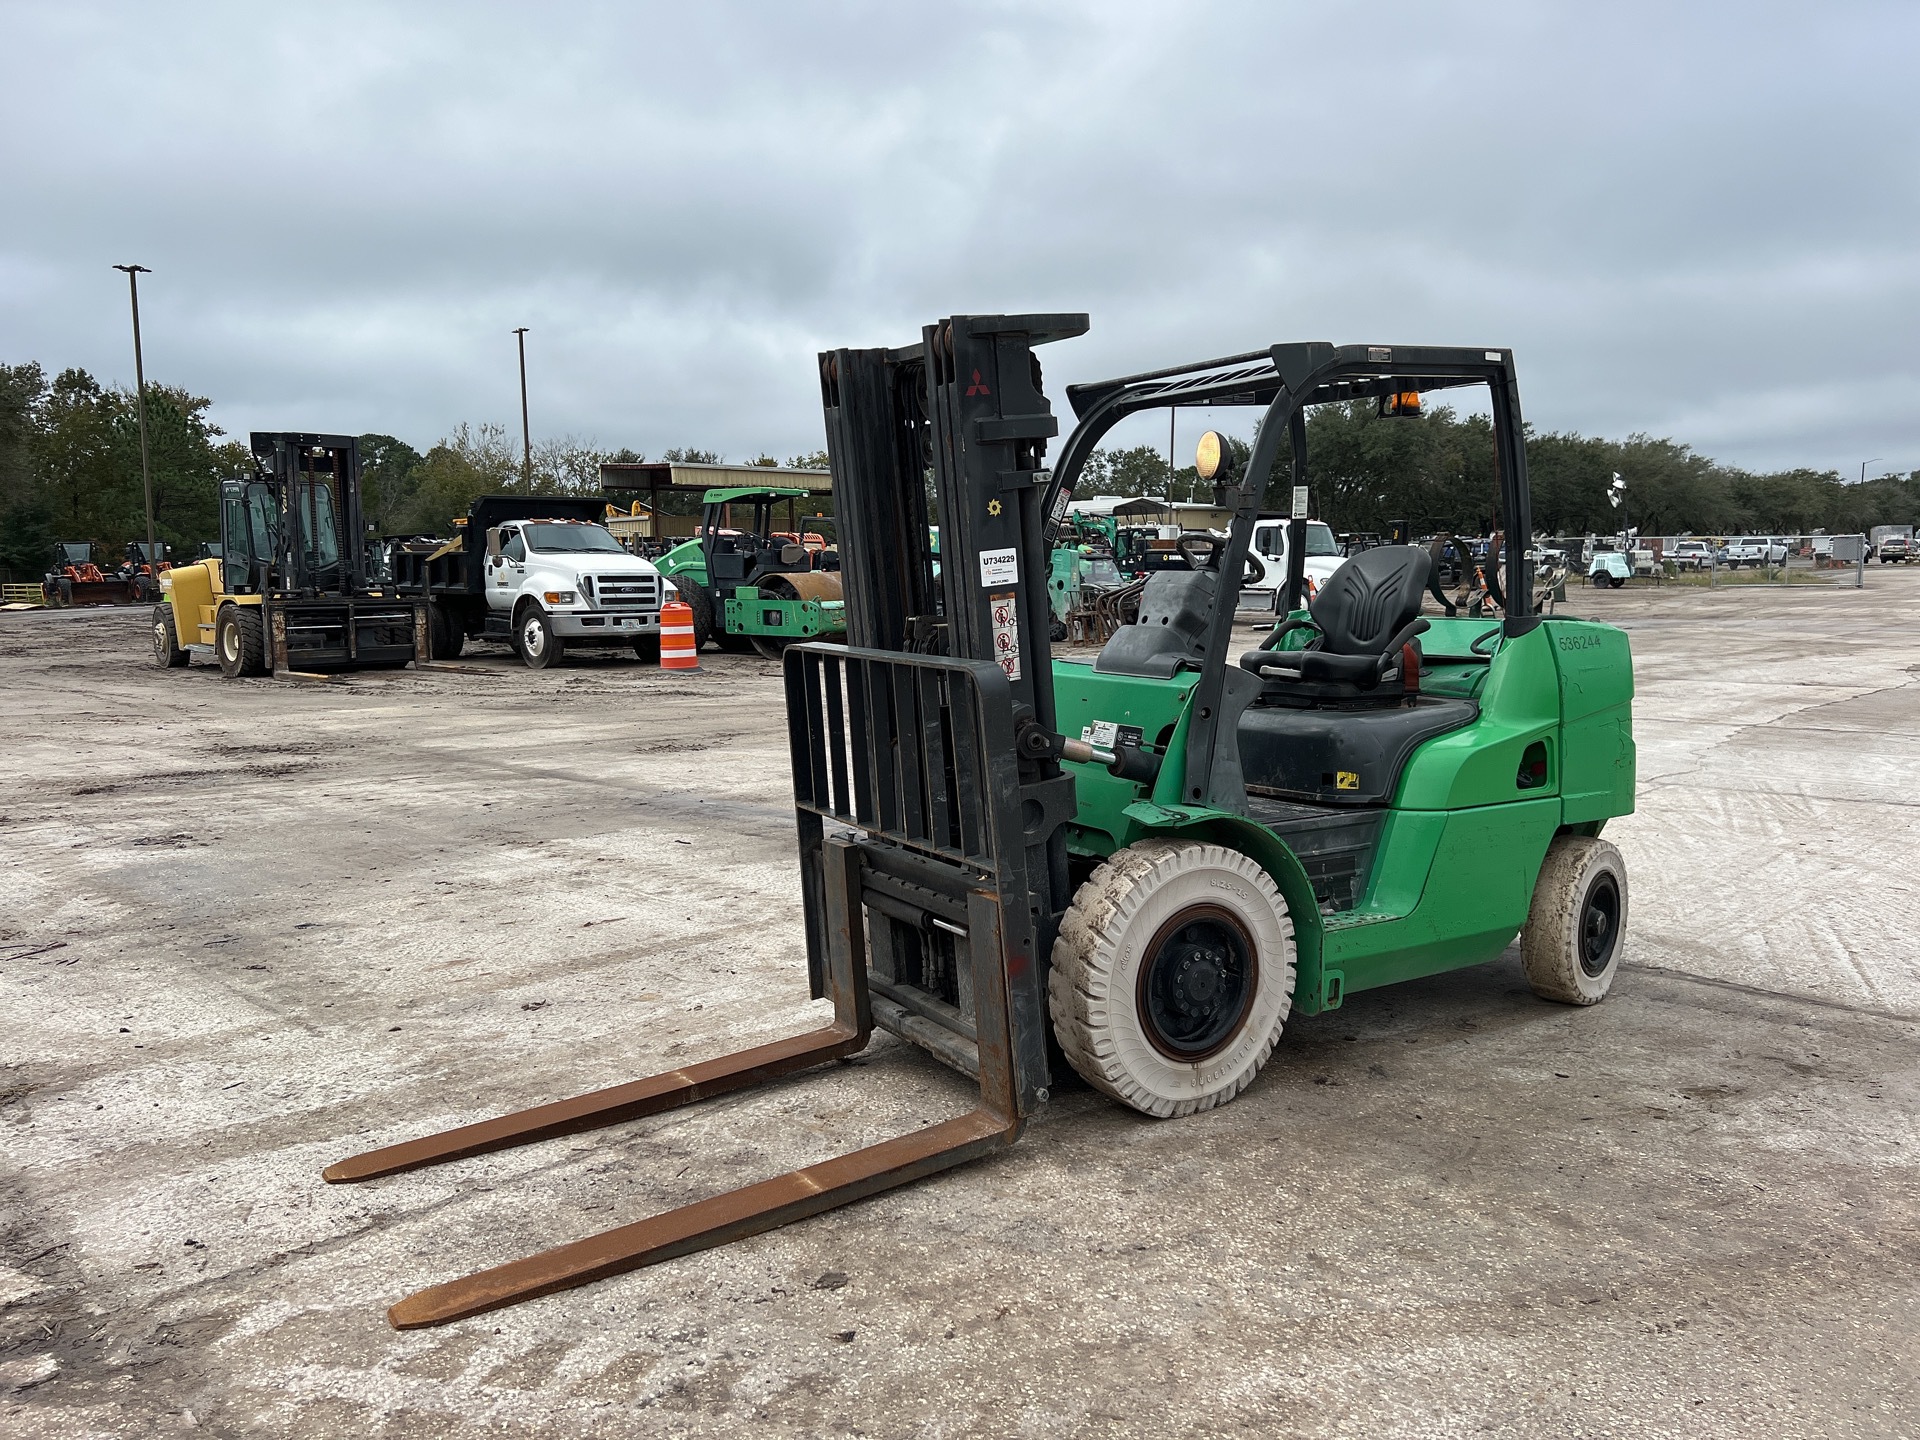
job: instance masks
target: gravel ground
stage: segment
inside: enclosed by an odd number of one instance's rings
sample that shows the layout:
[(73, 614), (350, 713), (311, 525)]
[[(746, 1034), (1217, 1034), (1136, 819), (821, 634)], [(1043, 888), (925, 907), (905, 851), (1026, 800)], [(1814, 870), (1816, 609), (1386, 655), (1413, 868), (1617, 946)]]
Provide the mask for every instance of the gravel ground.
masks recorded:
[(0, 1431), (10, 1436), (152, 1435), (1387, 1436), (1822, 1436), (1920, 1434), (1920, 1126), (1920, 960), (1920, 573), (1872, 571), (1867, 590), (1578, 593), (1567, 608), (1627, 625), (1638, 657), (1641, 811), (1610, 828), (1634, 879), (1629, 957), (1611, 1000), (1579, 1013), (1533, 999), (1516, 959), (1386, 990), (1293, 1025), (1261, 1080), (1233, 1106), (1183, 1122), (1150, 1122), (1068, 1088), (1006, 1155), (787, 1230), (439, 1330), (393, 1333), (382, 1310), (413, 1289), (968, 1109), (966, 1083), (884, 1036), (854, 1063), (670, 1116), (353, 1188), (321, 1185), (321, 1166), (348, 1153), (809, 1028), (779, 682), (764, 661), (711, 654), (691, 677), (609, 657), (535, 674), (502, 657), (315, 686), (151, 668), (140, 613), (0, 614), (0, 835)]

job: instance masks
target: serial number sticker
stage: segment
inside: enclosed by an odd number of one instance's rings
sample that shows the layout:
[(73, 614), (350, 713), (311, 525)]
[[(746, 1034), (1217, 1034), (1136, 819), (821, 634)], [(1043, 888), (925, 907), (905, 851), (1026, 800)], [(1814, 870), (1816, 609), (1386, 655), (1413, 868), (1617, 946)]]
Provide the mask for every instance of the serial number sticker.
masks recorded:
[(1095, 721), (1083, 728), (1081, 735), (1082, 741), (1110, 750), (1116, 742), (1118, 727), (1115, 722), (1103, 721)]
[(979, 557), (980, 582), (983, 587), (1010, 586), (1018, 584), (1018, 550), (1010, 547), (1005, 549), (982, 551)]

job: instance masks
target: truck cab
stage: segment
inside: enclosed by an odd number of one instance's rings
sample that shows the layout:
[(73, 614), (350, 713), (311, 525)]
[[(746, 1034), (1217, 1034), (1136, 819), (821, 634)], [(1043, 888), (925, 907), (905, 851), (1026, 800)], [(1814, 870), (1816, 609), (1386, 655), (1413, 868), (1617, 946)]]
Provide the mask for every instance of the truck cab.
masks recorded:
[[(1265, 574), (1242, 589), (1241, 609), (1271, 610), (1277, 590), (1284, 586), (1288, 570), (1288, 520), (1275, 516), (1263, 516), (1254, 529), (1250, 550), (1265, 569)], [(1307, 520), (1305, 554), (1306, 595), (1310, 598), (1330, 579), (1347, 558), (1331, 527), (1323, 521)]]

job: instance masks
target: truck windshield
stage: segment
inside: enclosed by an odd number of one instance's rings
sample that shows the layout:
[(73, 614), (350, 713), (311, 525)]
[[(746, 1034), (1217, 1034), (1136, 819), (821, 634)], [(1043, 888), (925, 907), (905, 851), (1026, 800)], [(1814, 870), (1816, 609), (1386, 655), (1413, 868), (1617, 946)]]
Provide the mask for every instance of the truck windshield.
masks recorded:
[(538, 553), (600, 553), (625, 554), (623, 548), (610, 532), (598, 525), (584, 524), (528, 524), (523, 531), (529, 549)]

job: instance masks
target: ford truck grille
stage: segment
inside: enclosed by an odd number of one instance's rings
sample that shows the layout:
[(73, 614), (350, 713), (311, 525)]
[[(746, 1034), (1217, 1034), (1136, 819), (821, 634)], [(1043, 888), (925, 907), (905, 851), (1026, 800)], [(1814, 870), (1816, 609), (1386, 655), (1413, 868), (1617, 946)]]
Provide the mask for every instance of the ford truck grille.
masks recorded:
[(657, 575), (602, 575), (591, 577), (592, 592), (599, 607), (612, 610), (640, 609), (654, 610), (659, 608), (661, 601), (661, 581)]

